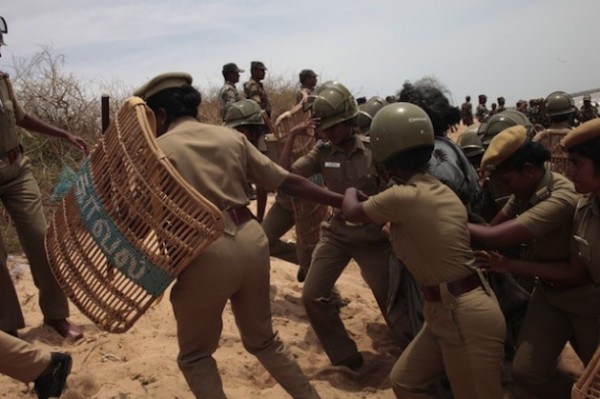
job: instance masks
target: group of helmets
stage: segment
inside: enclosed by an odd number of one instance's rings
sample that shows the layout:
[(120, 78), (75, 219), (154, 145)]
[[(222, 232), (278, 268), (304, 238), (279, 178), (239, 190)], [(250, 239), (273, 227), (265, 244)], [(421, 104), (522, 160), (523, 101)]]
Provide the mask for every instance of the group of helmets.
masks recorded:
[[(365, 133), (370, 133), (373, 154), (378, 162), (386, 162), (396, 154), (412, 149), (434, 145), (434, 132), (431, 122), (425, 111), (416, 105), (409, 103), (398, 102), (386, 105), (386, 101), (379, 97), (373, 97), (359, 108), (353, 96), (345, 86), (335, 81), (330, 81), (319, 86), (307, 100), (309, 108), (314, 116), (320, 118), (318, 129), (325, 130), (342, 122), (356, 118), (356, 125)], [(492, 116), (484, 123), (476, 127), (470, 127), (461, 134), (458, 144), (469, 157), (482, 154), (494, 136), (509, 127), (517, 125), (525, 126), (529, 131), (533, 131), (533, 125), (526, 115), (516, 110), (506, 110)], [(260, 107), (257, 103), (251, 100), (242, 100), (228, 107), (225, 117), (225, 124), (230, 127), (245, 125), (264, 125)], [(554, 92), (548, 96), (546, 107), (549, 115), (559, 115), (574, 111), (573, 99), (565, 92)]]
[(320, 118), (319, 129), (324, 130), (339, 123), (350, 120), (356, 117), (356, 124), (363, 134), (370, 134), (372, 151), (376, 161), (381, 162), (386, 162), (396, 154), (412, 149), (427, 146), (433, 147), (434, 133), (430, 119), (423, 109), (413, 104), (398, 102), (386, 105), (386, 101), (380, 97), (373, 97), (359, 108), (354, 98), (347, 88), (339, 82), (332, 81), (322, 84), (309, 98), (312, 115)]

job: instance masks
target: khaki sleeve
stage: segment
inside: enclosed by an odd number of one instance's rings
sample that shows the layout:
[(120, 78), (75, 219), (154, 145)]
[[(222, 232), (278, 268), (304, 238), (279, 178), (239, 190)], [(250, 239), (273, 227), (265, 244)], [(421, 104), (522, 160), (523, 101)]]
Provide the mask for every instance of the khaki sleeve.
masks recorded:
[(403, 187), (397, 186), (393, 186), (373, 196), (372, 196), (363, 203), (364, 210), (371, 220), (378, 224), (382, 224), (387, 222), (398, 223), (402, 221), (402, 214), (401, 209), (408, 209), (410, 208), (405, 208), (404, 201), (406, 193), (404, 192)]
[(246, 152), (248, 179), (259, 186), (268, 190), (275, 190), (287, 179), (289, 172), (270, 160), (267, 156), (263, 154), (253, 145), (249, 142), (245, 136), (242, 136), (244, 141)]
[(21, 122), (25, 116), (25, 113), (21, 107), (15, 95), (10, 79), (6, 79), (7, 86), (9, 91), (9, 95), (11, 98), (13, 103), (15, 116), (17, 123), (17, 124)]
[(315, 146), (310, 152), (296, 160), (292, 165), (291, 169), (293, 172), (303, 176), (308, 177), (312, 176), (316, 174), (322, 173), (323, 166), (323, 162), (319, 153), (319, 149)]
[(515, 196), (511, 195), (509, 199), (502, 209), (502, 211), (512, 218), (516, 217), (518, 213), (518, 207)]

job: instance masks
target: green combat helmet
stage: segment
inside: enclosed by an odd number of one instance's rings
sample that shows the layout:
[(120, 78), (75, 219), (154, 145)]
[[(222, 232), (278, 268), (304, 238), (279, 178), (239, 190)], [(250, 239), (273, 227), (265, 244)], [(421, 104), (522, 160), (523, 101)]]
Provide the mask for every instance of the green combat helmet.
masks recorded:
[(505, 110), (492, 116), (484, 123), (480, 125), (477, 133), (485, 149), (487, 148), (493, 137), (503, 130), (511, 126), (520, 125), (525, 126), (529, 130), (533, 129), (533, 125), (526, 115), (516, 110)]
[(358, 107), (354, 98), (345, 86), (338, 82), (334, 81), (329, 81), (316, 88), (315, 92), (308, 97), (308, 103), (314, 117), (321, 118), (317, 130), (325, 130), (337, 124), (354, 118), (358, 112)]
[(265, 123), (262, 115), (262, 111), (259, 104), (253, 100), (245, 99), (234, 103), (227, 107), (225, 114), (224, 121), (225, 126), (232, 128), (243, 125), (264, 125)]
[(477, 133), (478, 127), (473, 125), (471, 125), (460, 134), (458, 141), (458, 145), (468, 158), (476, 157), (481, 154), (485, 151), (481, 140)]
[(371, 98), (363, 105), (359, 106), (359, 111), (357, 117), (357, 125), (363, 135), (368, 135), (370, 130), (370, 126), (374, 116), (380, 110), (386, 105), (386, 101), (382, 98), (376, 96)]
[(430, 146), (433, 150), (434, 140), (434, 131), (430, 119), (424, 110), (411, 103), (399, 102), (384, 106), (375, 116), (372, 122), (370, 131), (371, 145), (374, 157), (377, 162), (384, 163), (388, 161), (397, 154), (408, 150)]
[(568, 114), (575, 112), (576, 110), (573, 98), (567, 93), (562, 91), (556, 91), (547, 96), (545, 101), (546, 113), (550, 117)]

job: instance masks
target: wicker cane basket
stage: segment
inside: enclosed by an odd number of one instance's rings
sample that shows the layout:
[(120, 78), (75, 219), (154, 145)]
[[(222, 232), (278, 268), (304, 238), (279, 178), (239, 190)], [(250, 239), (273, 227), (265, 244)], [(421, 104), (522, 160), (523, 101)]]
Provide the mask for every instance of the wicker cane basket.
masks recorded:
[(140, 98), (133, 97), (122, 106), (113, 122), (80, 170), (76, 183), (58, 207), (50, 224), (46, 239), (48, 258), (54, 273), (66, 294), (80, 310), (103, 330), (115, 333), (126, 332), (162, 293), (184, 268), (222, 234), (223, 226), (222, 214), (216, 207), (184, 181), (156, 144), (154, 115)]
[(584, 372), (573, 386), (571, 397), (573, 399), (600, 399), (600, 345), (594, 355), (586, 367)]

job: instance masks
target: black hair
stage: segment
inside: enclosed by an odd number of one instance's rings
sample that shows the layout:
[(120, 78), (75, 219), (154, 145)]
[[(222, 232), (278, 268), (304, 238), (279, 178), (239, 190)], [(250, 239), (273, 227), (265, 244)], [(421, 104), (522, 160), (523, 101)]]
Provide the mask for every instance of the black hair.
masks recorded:
[(593, 163), (596, 174), (600, 176), (600, 136), (586, 141), (585, 142), (570, 148), (568, 150), (569, 153), (576, 153), (584, 157), (591, 159)]
[(539, 143), (527, 140), (521, 147), (496, 167), (496, 170), (502, 172), (506, 172), (514, 170), (520, 171), (526, 163), (529, 163), (542, 168), (546, 161), (550, 160), (551, 154), (549, 150)]
[(425, 77), (412, 84), (408, 81), (404, 83), (403, 87), (398, 94), (399, 101), (412, 103), (422, 108), (428, 115), (432, 123), (435, 136), (444, 136), (446, 132), (450, 127), (460, 123), (460, 110), (456, 107), (451, 105), (445, 94), (447, 91), (444, 86), (433, 77)]
[(392, 170), (396, 168), (402, 169), (407, 171), (424, 172), (428, 170), (428, 165), (434, 146), (432, 144), (431, 145), (419, 147), (400, 152), (392, 156), (389, 160), (384, 163), (385, 169)]
[(181, 87), (164, 89), (153, 95), (146, 100), (147, 104), (155, 113), (161, 108), (165, 109), (168, 119), (172, 121), (185, 116), (190, 116), (196, 118), (198, 114), (198, 108), (201, 102), (201, 93), (191, 85), (185, 85)]

